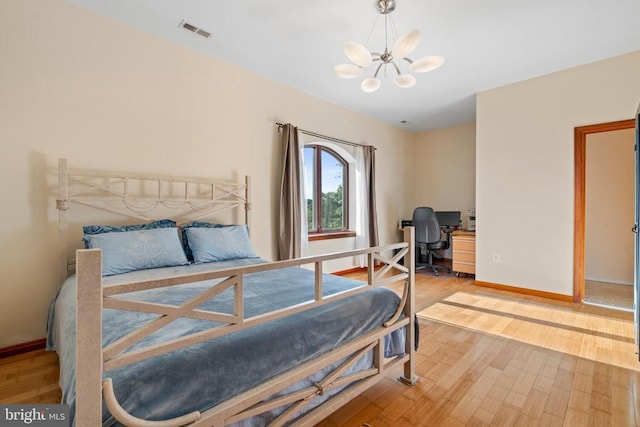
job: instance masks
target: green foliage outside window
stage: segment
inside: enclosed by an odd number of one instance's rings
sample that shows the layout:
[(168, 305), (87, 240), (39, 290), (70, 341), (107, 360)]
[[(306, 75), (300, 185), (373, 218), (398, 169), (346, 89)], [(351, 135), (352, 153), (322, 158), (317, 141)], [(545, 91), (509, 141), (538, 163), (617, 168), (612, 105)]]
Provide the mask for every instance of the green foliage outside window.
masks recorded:
[[(343, 191), (343, 187), (341, 184), (335, 191), (322, 193), (322, 229), (329, 230), (344, 229), (344, 221), (343, 208), (344, 204)], [(307, 223), (310, 230), (314, 230), (313, 205), (313, 199), (307, 199)]]
[(326, 230), (344, 229), (343, 206), (344, 206), (343, 193), (343, 187), (341, 184), (334, 192), (324, 192), (322, 195), (322, 228)]
[[(309, 232), (341, 231), (348, 228), (346, 217), (346, 205), (344, 190), (344, 185), (348, 172), (346, 162), (332, 150), (318, 146), (306, 146), (305, 151), (305, 163), (307, 184), (307, 223)], [(318, 192), (322, 193), (317, 201)], [(326, 191), (333, 188), (333, 191)], [(317, 212), (318, 208), (322, 211)]]

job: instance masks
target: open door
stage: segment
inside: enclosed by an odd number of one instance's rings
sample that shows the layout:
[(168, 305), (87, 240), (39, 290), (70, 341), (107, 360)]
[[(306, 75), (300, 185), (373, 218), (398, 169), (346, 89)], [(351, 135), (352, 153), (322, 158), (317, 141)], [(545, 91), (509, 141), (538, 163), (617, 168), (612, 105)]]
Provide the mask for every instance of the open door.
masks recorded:
[(638, 230), (640, 222), (640, 104), (636, 116), (635, 128), (636, 130), (635, 158), (635, 223), (633, 227), (633, 232), (635, 233), (634, 242), (634, 300), (635, 302), (634, 315), (636, 335), (636, 343), (638, 347), (638, 357), (640, 362), (640, 258), (640, 238)]

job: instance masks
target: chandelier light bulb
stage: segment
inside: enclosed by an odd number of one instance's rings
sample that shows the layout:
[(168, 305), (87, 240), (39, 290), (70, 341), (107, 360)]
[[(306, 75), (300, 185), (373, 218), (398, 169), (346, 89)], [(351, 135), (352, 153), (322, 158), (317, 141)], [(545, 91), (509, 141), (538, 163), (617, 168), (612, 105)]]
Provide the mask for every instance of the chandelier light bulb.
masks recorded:
[(347, 42), (344, 46), (344, 52), (348, 59), (352, 61), (356, 65), (364, 68), (369, 66), (372, 62), (372, 58), (371, 54), (368, 49), (364, 46), (358, 43), (354, 42)]
[(395, 77), (394, 81), (396, 85), (402, 88), (408, 88), (412, 87), (416, 84), (416, 80), (414, 76), (410, 74), (400, 74)]
[(419, 42), (420, 38), (419, 32), (416, 30), (410, 30), (399, 38), (394, 45), (392, 50), (392, 54), (394, 58), (398, 60), (407, 57), (417, 46)]
[(363, 69), (353, 64), (341, 64), (334, 67), (334, 71), (337, 76), (347, 79), (360, 77), (363, 73)]
[(420, 73), (428, 72), (433, 70), (441, 66), (445, 61), (444, 57), (438, 56), (432, 55), (434, 56), (426, 56), (418, 59), (412, 63), (411, 63), (410, 67), (413, 72)]
[(373, 78), (368, 78), (363, 81), (361, 87), (363, 91), (368, 93), (376, 91), (380, 87), (381, 83), (380, 79), (375, 78), (371, 77)]

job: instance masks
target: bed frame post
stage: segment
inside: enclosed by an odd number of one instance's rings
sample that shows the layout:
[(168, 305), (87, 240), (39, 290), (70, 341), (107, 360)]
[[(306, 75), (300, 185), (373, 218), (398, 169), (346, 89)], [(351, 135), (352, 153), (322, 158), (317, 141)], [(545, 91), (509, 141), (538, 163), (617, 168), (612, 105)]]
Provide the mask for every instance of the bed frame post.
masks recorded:
[(245, 188), (245, 207), (244, 205), (245, 211), (245, 223), (249, 232), (251, 231), (250, 216), (250, 212), (252, 208), (250, 200), (251, 200), (251, 178), (248, 174), (245, 177), (246, 190)]
[(404, 259), (404, 264), (408, 270), (408, 293), (404, 311), (405, 316), (411, 320), (406, 327), (405, 348), (406, 354), (411, 355), (409, 359), (404, 365), (404, 375), (398, 379), (405, 384), (413, 386), (417, 384), (418, 378), (415, 373), (415, 337), (416, 327), (414, 322), (417, 321), (415, 317), (415, 231), (414, 227), (405, 227), (403, 232), (404, 240), (408, 245), (408, 252)]
[(59, 185), (58, 192), (58, 198), (56, 201), (56, 207), (58, 210), (58, 232), (59, 243), (58, 247), (59, 277), (59, 286), (65, 281), (68, 275), (68, 250), (67, 246), (68, 242), (68, 215), (67, 211), (69, 207), (68, 196), (67, 159), (61, 158), (58, 161), (58, 181)]
[(76, 271), (77, 281), (76, 356), (76, 413), (75, 422), (77, 426), (102, 426), (102, 378), (103, 364), (102, 341), (102, 303), (103, 299), (102, 286), (101, 249), (77, 250)]

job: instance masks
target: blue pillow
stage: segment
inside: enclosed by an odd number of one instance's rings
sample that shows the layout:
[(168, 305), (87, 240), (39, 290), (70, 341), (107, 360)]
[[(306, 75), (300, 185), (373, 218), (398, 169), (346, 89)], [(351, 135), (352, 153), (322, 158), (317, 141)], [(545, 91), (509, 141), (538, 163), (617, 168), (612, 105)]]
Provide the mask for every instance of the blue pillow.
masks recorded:
[(188, 244), (192, 251), (195, 263), (202, 263), (256, 257), (251, 245), (246, 224), (233, 226), (210, 228), (192, 227), (185, 230), (188, 240)]
[(85, 242), (85, 248), (89, 248), (86, 237), (88, 235), (116, 232), (130, 231), (148, 229), (165, 228), (176, 227), (176, 222), (168, 219), (162, 219), (164, 220), (153, 221), (149, 223), (142, 224), (118, 226), (104, 225), (91, 225), (83, 227), (83, 231), (85, 236), (83, 239)]
[(102, 233), (84, 236), (88, 248), (100, 248), (102, 252), (102, 272), (103, 276), (125, 273), (131, 271), (154, 268), (189, 264), (182, 247), (178, 234), (178, 228), (159, 228), (153, 229)]
[(193, 261), (193, 255), (190, 247), (188, 243), (188, 240), (186, 232), (187, 229), (192, 227), (201, 228), (218, 228), (232, 226), (230, 225), (220, 224), (198, 221), (192, 221), (192, 222), (185, 224), (181, 226), (181, 235), (184, 251), (189, 261)]

